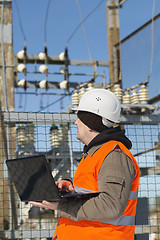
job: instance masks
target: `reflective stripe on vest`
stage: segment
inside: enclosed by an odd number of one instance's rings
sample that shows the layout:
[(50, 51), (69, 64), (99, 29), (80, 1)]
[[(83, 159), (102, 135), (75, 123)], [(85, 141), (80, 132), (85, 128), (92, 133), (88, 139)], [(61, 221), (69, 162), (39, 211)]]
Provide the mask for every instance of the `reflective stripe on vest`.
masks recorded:
[(102, 222), (105, 223), (115, 225), (135, 225), (135, 216), (123, 216), (119, 218), (114, 221), (112, 221)]
[(74, 186), (74, 192), (79, 193), (86, 193), (97, 192), (95, 191), (83, 188), (76, 186)]
[[(76, 186), (74, 188), (74, 192), (80, 193), (84, 193), (97, 192), (95, 191), (83, 188)], [(138, 197), (138, 190), (136, 191), (130, 191), (130, 194), (128, 200), (131, 200), (139, 198)]]
[(138, 190), (136, 191), (130, 191), (130, 194), (128, 200), (131, 200), (139, 198), (138, 197)]
[[(120, 217), (117, 219), (113, 221), (109, 221), (99, 220), (95, 219), (94, 221), (115, 225), (135, 225), (135, 216), (123, 216), (121, 217)], [(82, 188), (81, 188), (77, 186), (74, 187), (75, 191), (75, 192), (80, 193), (85, 193), (94, 192), (88, 189)], [(139, 198), (138, 197), (138, 190), (136, 191), (130, 191), (129, 199), (127, 200), (131, 200)]]

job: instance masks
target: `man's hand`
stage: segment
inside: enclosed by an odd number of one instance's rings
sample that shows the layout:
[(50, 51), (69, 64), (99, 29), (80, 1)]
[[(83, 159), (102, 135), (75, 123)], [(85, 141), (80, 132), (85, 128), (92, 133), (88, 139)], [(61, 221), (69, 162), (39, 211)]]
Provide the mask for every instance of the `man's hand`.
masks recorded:
[[(44, 200), (42, 202), (30, 201), (29, 203), (35, 206), (43, 208), (47, 208), (53, 210), (57, 210), (58, 204), (58, 202), (52, 202)], [(61, 191), (72, 192), (74, 190), (73, 186), (71, 182), (66, 180), (59, 180), (61, 181), (57, 181), (56, 184), (59, 190)]]
[(56, 184), (59, 190), (61, 191), (72, 192), (74, 190), (73, 186), (71, 182), (66, 180), (59, 180), (61, 181), (57, 181)]
[(42, 202), (30, 201), (29, 203), (33, 205), (38, 207), (45, 208), (53, 210), (57, 210), (58, 204), (58, 202), (51, 202), (44, 200)]

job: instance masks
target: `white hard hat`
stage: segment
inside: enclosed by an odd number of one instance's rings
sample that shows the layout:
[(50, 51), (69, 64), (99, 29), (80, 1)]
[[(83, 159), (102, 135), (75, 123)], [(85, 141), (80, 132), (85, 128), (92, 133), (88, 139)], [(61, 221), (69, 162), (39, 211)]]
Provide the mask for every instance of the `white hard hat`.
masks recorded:
[(85, 93), (80, 100), (79, 105), (77, 108), (73, 108), (73, 110), (81, 111), (85, 111), (93, 113), (98, 115), (102, 117), (102, 121), (106, 126), (105, 122), (107, 119), (112, 122), (119, 123), (120, 121), (120, 116), (121, 106), (119, 101), (116, 95), (110, 91), (105, 89), (94, 89), (86, 92)]

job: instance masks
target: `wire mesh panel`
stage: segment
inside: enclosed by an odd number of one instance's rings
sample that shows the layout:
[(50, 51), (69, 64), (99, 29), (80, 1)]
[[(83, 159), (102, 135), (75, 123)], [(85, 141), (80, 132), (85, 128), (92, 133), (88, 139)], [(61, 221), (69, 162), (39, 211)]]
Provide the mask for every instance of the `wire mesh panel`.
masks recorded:
[[(76, 115), (72, 114), (22, 113), (8, 113), (5, 112), (1, 114), (0, 141), (0, 199), (0, 239), (41, 239), (48, 240), (52, 238), (57, 220), (57, 215), (56, 211), (42, 209), (20, 201), (18, 196), (9, 176), (5, 162), (6, 159), (18, 158), (24, 156), (28, 156), (40, 154), (45, 154), (49, 164), (53, 176), (55, 180), (68, 177), (72, 177), (81, 158), (81, 154), (83, 150), (83, 145), (76, 139), (77, 131), (75, 124)], [(159, 115), (155, 116), (151, 115), (145, 116), (135, 116), (121, 116), (122, 124), (126, 131), (126, 134), (132, 142), (133, 146), (131, 151), (139, 164), (141, 171), (139, 195), (136, 220), (136, 239), (146, 239), (155, 240), (160, 239), (159, 227), (160, 221), (160, 134)]]
[[(132, 151), (139, 165), (141, 172), (139, 192), (139, 197), (138, 201), (136, 222), (137, 226), (136, 231), (138, 237), (137, 239), (156, 239), (156, 240), (160, 238), (159, 228), (160, 220), (159, 210), (160, 188), (160, 145), (160, 125), (145, 125), (144, 126), (142, 122), (140, 125), (127, 125), (125, 126), (127, 134), (132, 141), (133, 145)], [(141, 233), (144, 233), (143, 237), (138, 235)]]

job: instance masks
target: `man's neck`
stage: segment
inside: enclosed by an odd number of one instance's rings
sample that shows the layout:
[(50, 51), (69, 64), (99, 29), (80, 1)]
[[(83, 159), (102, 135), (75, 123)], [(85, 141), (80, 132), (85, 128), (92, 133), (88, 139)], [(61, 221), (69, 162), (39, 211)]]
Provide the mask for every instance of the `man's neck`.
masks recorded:
[(88, 136), (85, 140), (84, 144), (87, 145), (100, 133), (92, 130), (91, 130), (90, 134)]

